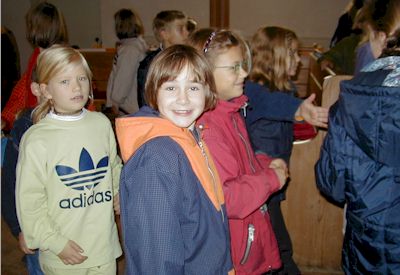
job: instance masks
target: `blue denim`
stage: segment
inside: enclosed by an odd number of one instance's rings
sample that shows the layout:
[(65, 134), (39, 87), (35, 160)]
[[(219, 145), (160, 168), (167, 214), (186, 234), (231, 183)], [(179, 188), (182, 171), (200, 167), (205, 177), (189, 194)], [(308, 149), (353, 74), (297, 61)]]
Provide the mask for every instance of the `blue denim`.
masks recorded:
[(40, 267), (39, 260), (39, 250), (37, 250), (36, 249), (35, 254), (27, 254), (25, 255), (25, 259), (26, 265), (28, 272), (29, 275), (44, 275)]

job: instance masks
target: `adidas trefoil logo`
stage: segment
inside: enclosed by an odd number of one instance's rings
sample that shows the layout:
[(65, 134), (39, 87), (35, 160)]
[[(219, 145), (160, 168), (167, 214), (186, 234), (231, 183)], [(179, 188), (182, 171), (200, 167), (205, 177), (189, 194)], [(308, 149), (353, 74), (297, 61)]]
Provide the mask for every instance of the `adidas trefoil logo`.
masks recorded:
[(96, 168), (90, 155), (86, 149), (82, 148), (79, 161), (79, 171), (77, 171), (73, 168), (68, 166), (60, 165), (56, 165), (55, 169), (60, 179), (66, 186), (76, 190), (83, 191), (86, 187), (86, 189), (90, 190), (99, 184), (106, 174), (109, 160), (108, 156), (103, 157), (98, 163)]
[(78, 196), (70, 198), (65, 198), (59, 201), (59, 206), (61, 209), (84, 208), (92, 205), (96, 205), (104, 203), (112, 202), (113, 196), (111, 190), (95, 192), (95, 188), (104, 178), (106, 176), (109, 160), (108, 156), (103, 157), (97, 164), (95, 168), (92, 158), (87, 150), (83, 148), (80, 155), (79, 164), (79, 171), (77, 171), (72, 167), (61, 165), (56, 165), (55, 169), (62, 183), (66, 186), (75, 190), (81, 191)]

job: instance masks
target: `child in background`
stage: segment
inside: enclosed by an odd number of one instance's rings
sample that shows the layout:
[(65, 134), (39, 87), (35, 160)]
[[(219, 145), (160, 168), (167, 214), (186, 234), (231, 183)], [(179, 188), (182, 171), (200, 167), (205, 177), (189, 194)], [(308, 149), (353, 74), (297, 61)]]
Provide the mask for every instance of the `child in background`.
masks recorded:
[(115, 24), (115, 29), (117, 36), (120, 40), (114, 60), (113, 67), (109, 77), (107, 88), (107, 100), (106, 107), (112, 107), (113, 112), (116, 114), (127, 114), (135, 112), (139, 110), (137, 91), (137, 72), (140, 62), (145, 56), (147, 45), (142, 37), (143, 33), (143, 27), (140, 19), (134, 11), (127, 9), (122, 9), (114, 14)]
[(32, 93), (30, 88), (31, 80), (31, 75), (36, 65), (36, 61), (40, 51), (49, 47), (55, 44), (68, 44), (68, 36), (66, 24), (63, 16), (59, 9), (52, 4), (45, 1), (43, 1), (31, 7), (25, 17), (26, 23), (26, 33), (28, 41), (33, 47), (34, 51), (29, 60), (27, 69), (15, 86), (7, 103), (1, 114), (2, 120), (6, 122), (5, 130), (10, 130), (18, 112), (26, 108), (34, 108), (37, 104), (37, 99)]
[(203, 129), (204, 139), (209, 147), (222, 182), (226, 204), (231, 236), (231, 252), (236, 274), (260, 274), (278, 269), (281, 265), (277, 244), (273, 233), (265, 203), (269, 196), (283, 187), (288, 176), (286, 165), (282, 159), (273, 160), (263, 153), (255, 154), (251, 147), (244, 121), (240, 113), (241, 108), (245, 106), (247, 99), (243, 94), (244, 80), (248, 74), (250, 53), (247, 46), (243, 39), (233, 32), (227, 30), (216, 32), (210, 29), (200, 29), (193, 34), (190, 43), (203, 52), (213, 68), (218, 97), (216, 108), (205, 113), (201, 116), (197, 123)]
[[(252, 62), (253, 66), (248, 78), (246, 85), (245, 92), (249, 99), (249, 108), (246, 120), (247, 127), (253, 147), (257, 151), (262, 151), (275, 158), (282, 158), (288, 165), (292, 151), (294, 133), (293, 128), (294, 124), (293, 115), (287, 120), (274, 120), (262, 115), (265, 113), (265, 106), (256, 99), (257, 93), (282, 93), (295, 98), (297, 90), (290, 78), (296, 75), (300, 59), (298, 52), (299, 41), (296, 35), (293, 31), (284, 28), (272, 26), (259, 28), (251, 40)], [(277, 240), (283, 267), (278, 274), (285, 274), (296, 275), (301, 273), (292, 257), (293, 252), (291, 242), (280, 207), (281, 200), (285, 200), (285, 188), (270, 197), (267, 203), (273, 229)], [(283, 103), (280, 107), (284, 108), (286, 107)]]
[(187, 27), (187, 19), (186, 15), (182, 12), (177, 10), (165, 10), (167, 11), (162, 11), (157, 14), (153, 21), (153, 32), (155, 37), (160, 44), (159, 48), (153, 51), (148, 52), (145, 57), (140, 63), (138, 70), (137, 78), (138, 88), (138, 97), (139, 107), (146, 105), (144, 93), (145, 91), (145, 84), (148, 70), (151, 63), (155, 56), (164, 49), (176, 44), (185, 44), (189, 33)]
[(396, 7), (398, 4), (398, 0), (368, 0), (364, 7), (365, 11), (367, 31), (362, 43), (357, 47), (356, 54), (355, 75), (359, 73), (364, 67), (379, 57), (386, 45), (386, 40), (390, 35), (390, 31), (397, 25), (397, 20), (400, 15)]
[(84, 274), (95, 270), (98, 274), (116, 274), (116, 259), (121, 253), (116, 224), (114, 220), (113, 201), (118, 212), (118, 184), (121, 166), (111, 125), (108, 119), (100, 113), (88, 112), (84, 107), (91, 94), (91, 73), (86, 61), (79, 52), (69, 47), (54, 46), (40, 53), (37, 65), (37, 78), (41, 95), (45, 98), (33, 112), (33, 125), (27, 131), (21, 140), (19, 157), (17, 166), (16, 197), (17, 214), (28, 249), (40, 249), (39, 261), (44, 274), (71, 274), (71, 272), (80, 272)]
[(213, 161), (203, 140), (201, 130), (195, 126), (196, 119), (206, 110), (214, 108), (216, 102), (215, 85), (211, 69), (204, 57), (191, 47), (183, 45), (174, 45), (164, 50), (155, 58), (150, 67), (146, 84), (146, 100), (150, 107), (145, 106), (136, 114), (116, 120), (117, 135), (125, 165), (122, 171), (120, 192), (121, 200), (121, 220), (126, 262), (126, 274), (233, 274), (229, 243), (229, 232), (222, 188)]
[(366, 67), (352, 79), (341, 83), (340, 97), (336, 103), (331, 107), (328, 132), (321, 148), (320, 157), (315, 167), (317, 185), (321, 192), (328, 196), (333, 201), (340, 204), (347, 204), (346, 216), (347, 220), (342, 253), (342, 266), (345, 274), (400, 274), (400, 142), (400, 1), (389, 7), (398, 13), (388, 32), (389, 34), (382, 56)]
[[(18, 240), (20, 249), (26, 254), (24, 259), (26, 266), (29, 275), (42, 275), (43, 273), (40, 267), (39, 260), (39, 250), (32, 250), (27, 247), (24, 237), (19, 224), (16, 211), (15, 200), (16, 168), (19, 152), (19, 147), (22, 136), (33, 124), (31, 115), (34, 108), (29, 108), (20, 112), (17, 119), (16, 119), (10, 132), (10, 136), (5, 149), (5, 157), (4, 166), (2, 167), (1, 188), (1, 209), (2, 215), (5, 221), (10, 228), (11, 232)], [(39, 104), (41, 98), (38, 84), (32, 81), (31, 88), (32, 92), (38, 99)], [(35, 72), (33, 70), (32, 79), (34, 79)]]
[[(197, 31), (191, 36), (190, 43), (203, 52), (213, 67), (219, 101), (215, 109), (207, 112), (200, 118), (198, 123), (204, 126), (204, 137), (212, 154), (222, 181), (230, 225), (232, 257), (237, 274), (259, 274), (280, 268), (281, 264), (277, 244), (270, 223), (265, 202), (271, 194), (283, 187), (287, 177), (287, 168), (283, 160), (279, 159), (272, 160), (262, 152), (253, 152), (244, 122), (240, 114), (241, 108), (246, 114), (247, 97), (243, 95), (243, 88), (244, 80), (250, 70), (250, 52), (245, 42), (236, 33), (226, 30), (202, 29)], [(288, 115), (304, 117), (307, 121), (320, 126), (326, 125), (327, 109), (312, 106), (314, 95), (302, 101), (285, 94), (260, 94), (258, 100), (266, 104), (265, 113), (277, 119), (285, 120)], [(293, 107), (288, 110), (283, 110), (280, 104), (287, 104)]]

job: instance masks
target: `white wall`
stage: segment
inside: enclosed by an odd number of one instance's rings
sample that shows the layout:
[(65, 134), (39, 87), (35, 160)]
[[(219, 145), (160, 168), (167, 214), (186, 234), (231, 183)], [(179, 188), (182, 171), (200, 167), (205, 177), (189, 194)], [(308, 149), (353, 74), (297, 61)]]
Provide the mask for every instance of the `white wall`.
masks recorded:
[[(155, 42), (152, 32), (152, 20), (160, 10), (175, 9), (181, 10), (198, 21), (200, 27), (209, 27), (209, 0), (107, 0), (47, 0), (59, 7), (65, 16), (70, 38), (70, 43), (84, 48), (91, 47), (95, 37), (102, 37), (103, 47), (114, 47), (116, 40), (113, 15), (119, 8), (132, 8), (136, 10), (144, 23), (145, 33), (145, 39), (150, 43)], [(350, 0), (230, 0), (230, 22), (231, 28), (241, 30), (246, 37), (250, 37), (260, 25), (277, 25), (284, 26), (293, 30), (297, 33), (304, 45), (309, 46), (315, 42), (327, 46), (336, 26), (338, 18)], [(25, 38), (25, 24), (24, 17), (31, 4), (41, 0), (1, 0), (2, 25), (9, 27), (15, 33), (21, 56), (21, 66), (23, 71), (26, 67), (27, 61), (32, 51)]]
[(314, 43), (318, 43), (325, 47), (327, 47), (336, 27), (339, 16), (344, 12), (349, 0), (247, 0), (230, 0), (230, 28), (242, 30), (245, 36), (254, 34), (258, 27), (265, 25), (275, 25), (285, 27), (295, 31), (305, 46), (310, 46)]

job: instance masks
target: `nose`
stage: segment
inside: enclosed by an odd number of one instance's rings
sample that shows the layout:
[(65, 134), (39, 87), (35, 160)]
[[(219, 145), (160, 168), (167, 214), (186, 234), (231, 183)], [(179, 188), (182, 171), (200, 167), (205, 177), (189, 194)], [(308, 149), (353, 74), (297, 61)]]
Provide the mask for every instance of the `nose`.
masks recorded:
[(78, 90), (78, 92), (81, 88), (81, 84), (79, 80), (75, 80), (74, 83), (73, 90)]
[(240, 67), (239, 75), (240, 77), (245, 78), (247, 77), (249, 73), (243, 68), (243, 66)]
[(188, 103), (189, 99), (188, 95), (185, 90), (180, 90), (177, 95), (177, 103), (181, 104), (185, 104)]

